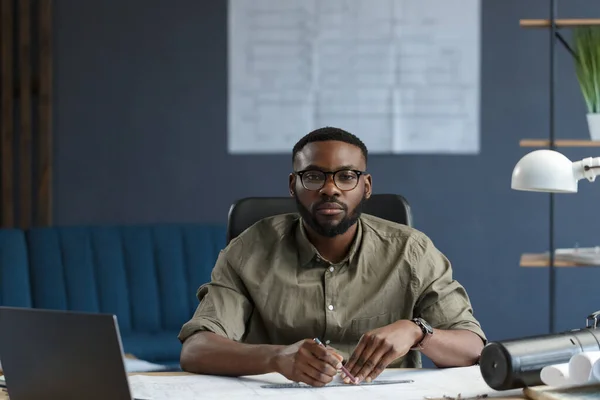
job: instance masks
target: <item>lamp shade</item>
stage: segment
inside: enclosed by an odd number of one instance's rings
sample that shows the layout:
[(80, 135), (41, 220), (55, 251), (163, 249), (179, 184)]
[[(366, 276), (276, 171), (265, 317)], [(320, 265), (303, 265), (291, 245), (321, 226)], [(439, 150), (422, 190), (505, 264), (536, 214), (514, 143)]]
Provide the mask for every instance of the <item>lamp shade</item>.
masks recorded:
[(567, 157), (560, 153), (552, 150), (537, 150), (529, 153), (520, 159), (514, 168), (512, 175), (511, 187), (516, 190), (531, 191), (565, 193), (576, 193), (578, 189), (577, 183), (578, 179), (575, 173), (573, 163)]

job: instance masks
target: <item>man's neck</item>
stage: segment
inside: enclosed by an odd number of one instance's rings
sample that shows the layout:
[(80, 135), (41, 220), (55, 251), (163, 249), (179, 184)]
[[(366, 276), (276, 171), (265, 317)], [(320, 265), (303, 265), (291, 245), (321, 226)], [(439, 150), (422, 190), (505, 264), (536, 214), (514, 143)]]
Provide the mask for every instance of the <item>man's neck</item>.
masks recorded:
[(341, 261), (345, 258), (349, 251), (356, 235), (358, 223), (354, 223), (345, 233), (331, 237), (326, 237), (318, 234), (310, 227), (305, 224), (304, 225), (309, 241), (313, 244), (321, 256), (333, 263), (337, 263)]

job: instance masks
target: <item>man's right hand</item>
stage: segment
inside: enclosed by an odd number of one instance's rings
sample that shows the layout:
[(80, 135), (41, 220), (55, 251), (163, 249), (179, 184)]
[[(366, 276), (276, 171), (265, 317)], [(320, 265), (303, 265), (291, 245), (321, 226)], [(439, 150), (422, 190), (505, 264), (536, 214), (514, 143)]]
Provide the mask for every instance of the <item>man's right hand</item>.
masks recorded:
[(328, 350), (320, 346), (311, 339), (305, 339), (294, 344), (283, 348), (278, 351), (275, 358), (275, 366), (278, 373), (295, 382), (303, 382), (312, 386), (321, 387), (331, 382), (342, 366), (343, 357), (332, 350)]

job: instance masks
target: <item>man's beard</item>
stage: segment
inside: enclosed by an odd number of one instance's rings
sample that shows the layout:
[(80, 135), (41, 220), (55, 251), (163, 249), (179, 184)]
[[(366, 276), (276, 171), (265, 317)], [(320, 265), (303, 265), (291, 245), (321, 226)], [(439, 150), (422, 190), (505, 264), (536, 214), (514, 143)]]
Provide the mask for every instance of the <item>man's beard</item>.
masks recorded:
[(360, 202), (350, 214), (348, 214), (348, 209), (346, 205), (339, 202), (334, 198), (323, 198), (320, 203), (314, 206), (316, 207), (320, 204), (327, 203), (335, 203), (341, 206), (346, 214), (342, 220), (337, 225), (322, 225), (317, 219), (299, 200), (297, 196), (294, 196), (299, 213), (305, 222), (317, 233), (323, 236), (331, 238), (344, 233), (357, 222), (362, 213), (363, 208), (366, 201), (366, 196), (363, 196)]

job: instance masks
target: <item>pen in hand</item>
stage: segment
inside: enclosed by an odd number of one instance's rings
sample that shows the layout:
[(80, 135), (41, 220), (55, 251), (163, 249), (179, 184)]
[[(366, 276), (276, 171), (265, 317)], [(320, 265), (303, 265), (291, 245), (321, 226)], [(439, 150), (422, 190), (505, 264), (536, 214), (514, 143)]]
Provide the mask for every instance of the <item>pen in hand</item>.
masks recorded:
[[(341, 368), (344, 373), (347, 377), (351, 379), (351, 382), (356, 383), (358, 383), (358, 379), (356, 378), (342, 365)], [(326, 346), (317, 338), (312, 339), (320, 346), (326, 349)]]

